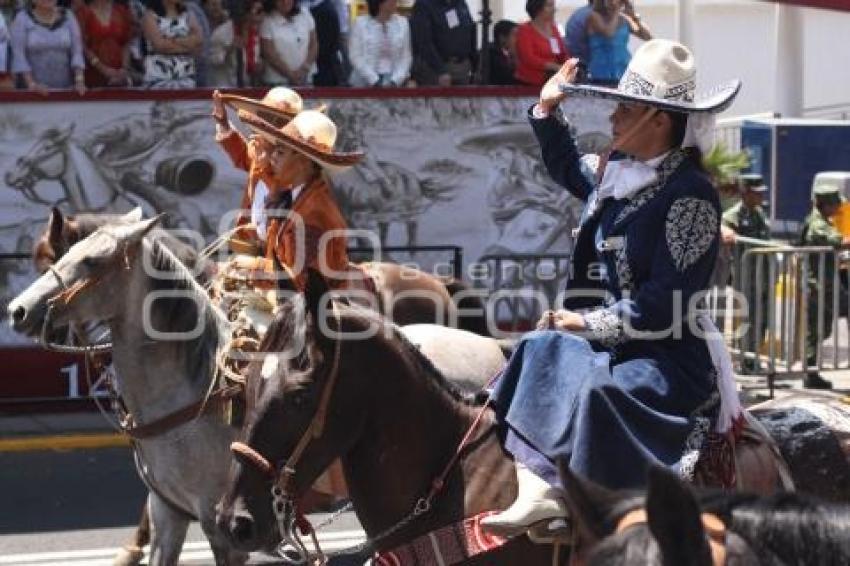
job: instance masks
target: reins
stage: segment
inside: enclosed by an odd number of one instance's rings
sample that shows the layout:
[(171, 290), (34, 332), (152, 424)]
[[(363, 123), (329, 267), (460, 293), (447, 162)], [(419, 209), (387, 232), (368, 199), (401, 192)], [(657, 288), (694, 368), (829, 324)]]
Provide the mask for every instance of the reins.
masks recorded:
[[(215, 388), (219, 375), (214, 375), (208, 388), (202, 398), (195, 402), (171, 412), (152, 422), (144, 424), (137, 424), (109, 383), (108, 387), (115, 411), (119, 414), (117, 428), (135, 440), (144, 439), (159, 435), (199, 417), (210, 407), (230, 401), (241, 393), (243, 387), (239, 384)], [(51, 328), (54, 311), (57, 305), (63, 308), (70, 306), (84, 291), (95, 288), (103, 281), (109, 269), (103, 269), (101, 274), (88, 277), (69, 286), (54, 265), (49, 265), (48, 270), (56, 279), (62, 291), (47, 300), (47, 311), (42, 327), (40, 340), (45, 349), (62, 353), (83, 354), (85, 358), (86, 381), (91, 386), (90, 368), (94, 363), (93, 357), (98, 354), (112, 353), (113, 345), (111, 341), (80, 346), (60, 344), (50, 341), (48, 335)], [(123, 268), (129, 271), (135, 253), (126, 246), (119, 261), (123, 260)], [(97, 408), (105, 415), (105, 411), (96, 399)]]
[[(310, 557), (294, 526), (300, 531), (311, 536), (320, 564), (325, 564), (327, 560), (319, 545), (316, 533), (306, 518), (297, 510), (291, 485), (296, 472), (296, 467), (311, 441), (322, 436), (326, 424), (327, 408), (338, 377), (341, 352), (341, 341), (338, 336), (334, 341), (334, 352), (333, 359), (317, 410), (293, 451), (282, 467), (278, 468), (247, 444), (240, 442), (231, 443), (231, 450), (236, 456), (253, 465), (272, 481), (271, 491), (273, 502), (273, 510), (278, 523), (282, 541), (279, 551), (286, 557), (286, 546), (292, 546), (297, 554), (295, 562), (306, 562)], [(335, 306), (332, 307), (337, 325), (337, 333), (341, 332), (341, 318)]]
[[(278, 548), (279, 553), (290, 563), (307, 563), (310, 557), (294, 526), (303, 535), (309, 534), (315, 547), (317, 564), (327, 564), (327, 558), (319, 546), (315, 529), (298, 509), (290, 487), (296, 472), (296, 466), (312, 440), (320, 438), (324, 430), (329, 402), (338, 377), (341, 352), (341, 341), (338, 336), (335, 341), (333, 362), (317, 410), (293, 451), (280, 468), (276, 466), (246, 443), (236, 441), (231, 444), (231, 450), (237, 458), (253, 466), (271, 481), (272, 507), (277, 520), (282, 542)], [(377, 542), (388, 538), (431, 509), (433, 500), (444, 488), (446, 479), (470, 443), (490, 404), (489, 398), (482, 406), (451, 457), (439, 475), (432, 481), (427, 494), (417, 500), (410, 512), (393, 525), (346, 552), (360, 553), (367, 549), (373, 550)], [(340, 315), (334, 306), (334, 313), (337, 324), (337, 332), (341, 331)], [(287, 545), (296, 549), (294, 554), (287, 552)]]

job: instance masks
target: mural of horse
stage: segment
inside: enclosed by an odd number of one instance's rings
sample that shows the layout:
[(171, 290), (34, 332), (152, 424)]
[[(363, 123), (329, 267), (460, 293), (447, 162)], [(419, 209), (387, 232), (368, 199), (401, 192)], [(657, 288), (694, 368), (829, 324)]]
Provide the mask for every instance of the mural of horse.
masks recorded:
[(418, 226), (420, 217), (433, 203), (450, 201), (455, 193), (452, 185), (443, 183), (435, 177), (421, 179), (412, 171), (395, 163), (371, 160), (354, 167), (352, 171), (334, 178), (332, 182), (334, 193), (346, 217), (354, 228), (369, 229), (377, 228), (381, 246), (391, 245), (388, 239), (390, 227), (393, 223), (404, 223), (406, 230), (406, 242), (393, 242), (398, 245), (418, 246)]
[[(15, 166), (5, 172), (5, 181), (8, 186), (18, 191), (30, 202), (45, 205), (64, 205), (74, 212), (119, 212), (140, 205), (154, 213), (166, 212), (170, 215), (166, 220), (167, 226), (198, 229), (205, 234), (212, 234), (212, 228), (196, 204), (165, 188), (145, 179), (136, 171), (113, 167), (93, 157), (73, 136), (75, 125), (71, 124), (63, 128), (58, 127), (45, 130), (29, 150), (15, 162)], [(61, 189), (63, 195), (57, 200), (50, 200), (41, 195), (35, 186), (46, 181), (56, 181)]]
[[(88, 211), (99, 212), (109, 210), (115, 210), (135, 204), (115, 187), (115, 182), (107, 177), (105, 172), (97, 165), (71, 137), (74, 131), (74, 123), (63, 128), (58, 127), (45, 130), (29, 150), (16, 160), (15, 167), (6, 171), (5, 180), (7, 185), (19, 191), (30, 201), (45, 205), (66, 204), (75, 211)], [(49, 201), (39, 195), (34, 186), (42, 181), (55, 181), (59, 183), (64, 196), (57, 202)]]

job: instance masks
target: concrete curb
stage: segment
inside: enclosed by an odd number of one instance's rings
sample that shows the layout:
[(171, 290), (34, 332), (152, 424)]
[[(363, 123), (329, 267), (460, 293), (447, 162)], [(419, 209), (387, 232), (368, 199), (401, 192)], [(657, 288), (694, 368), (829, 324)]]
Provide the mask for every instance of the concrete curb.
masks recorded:
[(58, 451), (120, 447), (130, 446), (130, 438), (124, 435), (112, 433), (95, 434), (52, 435), (38, 436), (26, 436), (15, 438), (0, 439), (0, 453), (9, 452)]

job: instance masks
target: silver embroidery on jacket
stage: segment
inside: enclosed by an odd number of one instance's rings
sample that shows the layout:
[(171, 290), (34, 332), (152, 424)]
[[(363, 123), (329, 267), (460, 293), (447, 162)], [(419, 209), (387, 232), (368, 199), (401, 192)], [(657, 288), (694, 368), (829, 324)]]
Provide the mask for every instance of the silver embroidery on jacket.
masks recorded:
[(708, 251), (718, 234), (718, 215), (716, 210), (708, 200), (690, 197), (676, 199), (667, 214), (666, 223), (666, 240), (668, 248), (677, 270), (682, 272), (694, 264)]
[(617, 345), (625, 341), (625, 336), (621, 319), (607, 309), (601, 308), (588, 312), (583, 315), (584, 320), (587, 330), (589, 340), (596, 341), (606, 347), (612, 348)]
[(625, 244), (622, 249), (616, 250), (614, 258), (618, 281), (618, 284), (621, 291), (633, 291), (634, 276), (629, 264), (627, 252), (627, 244)]

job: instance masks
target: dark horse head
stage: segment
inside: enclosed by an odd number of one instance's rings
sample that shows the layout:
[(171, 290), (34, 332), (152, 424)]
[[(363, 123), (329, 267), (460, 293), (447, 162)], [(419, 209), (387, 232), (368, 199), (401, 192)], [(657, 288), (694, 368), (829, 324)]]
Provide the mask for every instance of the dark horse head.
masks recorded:
[(128, 223), (137, 222), (142, 219), (142, 211), (138, 208), (125, 214), (94, 214), (64, 215), (58, 207), (53, 206), (45, 228), (34, 244), (32, 258), (38, 273), (43, 273), (70, 249), (74, 244), (88, 236), (101, 226), (117, 222), (124, 222)]
[(660, 468), (652, 468), (645, 494), (614, 492), (575, 476), (567, 469), (562, 469), (571, 514), (576, 521), (581, 562), (590, 566), (688, 566), (810, 564), (827, 565), (850, 564), (850, 509), (821, 503), (794, 493), (785, 493), (767, 497), (713, 490), (696, 492), (670, 471)]
[[(278, 312), (260, 348), (260, 352), (275, 352), (249, 366), (246, 389), (247, 415), (242, 433), (242, 442), (279, 470), (318, 415), (323, 395), (329, 395), (329, 409), (322, 421), (321, 434), (312, 434), (302, 456), (296, 464), (291, 489), (296, 498), (305, 492), (325, 469), (350, 446), (363, 423), (365, 413), (361, 409), (366, 401), (362, 390), (350, 379), (336, 379), (342, 335), (363, 332), (367, 324), (360, 325), (348, 316), (340, 329), (342, 318), (336, 317), (328, 288), (320, 274), (310, 270), (304, 294), (296, 294), (280, 302)], [(271, 494), (272, 478), (252, 461), (237, 454), (232, 467), (229, 488), (220, 504), (218, 524), (238, 548), (248, 550), (272, 547), (278, 540)], [(342, 398), (346, 403), (333, 402)]]

